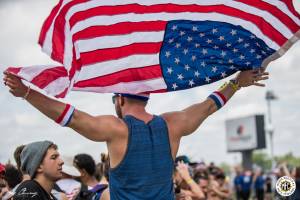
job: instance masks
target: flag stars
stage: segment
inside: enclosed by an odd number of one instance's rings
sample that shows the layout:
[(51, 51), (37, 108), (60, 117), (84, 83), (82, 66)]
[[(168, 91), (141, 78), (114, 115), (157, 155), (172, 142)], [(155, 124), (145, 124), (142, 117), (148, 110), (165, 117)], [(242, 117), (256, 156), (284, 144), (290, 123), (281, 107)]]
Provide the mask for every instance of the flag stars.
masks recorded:
[(240, 38), (238, 40), (239, 44), (240, 43), (244, 41), (244, 39)]
[(237, 31), (232, 29), (230, 33), (232, 36), (236, 35), (237, 33)]
[(206, 43), (207, 41), (207, 44), (211, 44), (213, 41), (211, 39), (207, 39)]
[(188, 52), (188, 49), (184, 49), (183, 52), (186, 56)]
[(190, 42), (194, 39), (193, 38), (189, 36), (187, 39), (188, 42)]
[(193, 30), (194, 32), (199, 30), (198, 29), (196, 26), (193, 26), (192, 28), (192, 32)]
[(244, 48), (246, 48), (250, 46), (250, 44), (249, 43), (245, 43), (244, 46)]
[(224, 41), (225, 39), (225, 37), (224, 36), (220, 36), (219, 39), (220, 41)]
[(178, 48), (182, 47), (181, 46), (181, 44), (180, 43), (176, 43), (175, 47)]
[(233, 50), (234, 53), (237, 53), (239, 50), (235, 48)]
[(174, 38), (172, 38), (168, 40), (169, 45), (170, 44), (174, 42)]
[(261, 55), (257, 55), (256, 58), (257, 59), (261, 59), (263, 57)]
[(228, 54), (224, 51), (222, 51), (221, 54), (222, 57), (224, 57)]
[(261, 47), (259, 43), (257, 42), (256, 41), (256, 46)]
[(206, 65), (206, 64), (203, 60), (201, 63), (202, 68), (203, 67), (207, 66)]
[(196, 56), (194, 54), (191, 58), (192, 61), (195, 61), (196, 60)]
[(239, 56), (240, 60), (244, 60), (245, 58), (245, 56), (243, 55), (241, 55)]
[(230, 68), (232, 70), (236, 69), (235, 68), (234, 65), (231, 65)]
[(175, 25), (173, 25), (172, 28), (173, 31), (177, 30), (177, 26)]
[(205, 33), (200, 33), (199, 35), (200, 37), (204, 37), (205, 35)]
[(250, 53), (254, 54), (252, 53), (255, 53), (256, 50), (255, 49), (251, 49), (250, 52)]
[(179, 80), (183, 80), (184, 76), (182, 74), (178, 74), (177, 77)]
[(229, 58), (228, 63), (232, 64), (234, 62), (232, 61), (234, 60), (230, 59)]
[(250, 37), (251, 39), (255, 39), (256, 38), (255, 35), (251, 35)]
[(202, 49), (202, 54), (204, 55), (208, 54), (208, 50), (206, 49)]
[(215, 49), (215, 50), (220, 48), (216, 45), (215, 44), (213, 48)]
[(184, 69), (188, 71), (190, 68), (190, 67), (187, 63), (184, 68), (186, 68)]
[(199, 45), (201, 44), (197, 43), (195, 44), (195, 48), (197, 48), (201, 46)]
[(196, 84), (194, 82), (193, 80), (194, 79), (190, 80), (189, 81), (190, 88), (191, 87)]
[(200, 75), (201, 74), (197, 71), (195, 71), (194, 76), (199, 77)]
[(165, 55), (168, 59), (171, 55), (170, 51), (166, 51)]
[(214, 34), (218, 32), (218, 29), (217, 28), (213, 28), (212, 31), (213, 35)]
[(224, 79), (226, 76), (227, 76), (225, 72), (222, 72), (221, 75)]
[(232, 46), (229, 42), (228, 44), (227, 42), (226, 47), (228, 47), (228, 48)]
[(252, 63), (248, 61), (249, 62), (244, 63), (248, 66)]
[(180, 63), (180, 59), (179, 58), (175, 58), (175, 61), (174, 62), (178, 65)]
[(180, 31), (179, 35), (182, 36), (186, 34), (185, 31)]
[(217, 67), (215, 66), (211, 68), (213, 69), (211, 71), (215, 73), (216, 73), (217, 69)]
[(209, 77), (206, 77), (205, 80), (208, 84), (211, 80)]
[(178, 87), (176, 83), (173, 83), (172, 86), (173, 90), (176, 90)]
[(169, 68), (167, 68), (167, 73), (172, 74), (173, 70), (171, 67)]
[(266, 52), (262, 50), (261, 53), (264, 55), (266, 55)]

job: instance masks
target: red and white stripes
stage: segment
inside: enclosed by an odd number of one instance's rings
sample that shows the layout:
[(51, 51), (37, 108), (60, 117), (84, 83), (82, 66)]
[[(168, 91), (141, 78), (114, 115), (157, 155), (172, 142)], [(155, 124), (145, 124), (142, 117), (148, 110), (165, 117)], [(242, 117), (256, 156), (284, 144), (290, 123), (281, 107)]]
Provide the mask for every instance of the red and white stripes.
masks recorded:
[[(43, 70), (51, 70), (51, 68), (42, 68), (38, 71), (31, 73), (25, 79), (33, 80), (37, 76), (38, 84), (55, 96), (64, 96), (69, 89), (85, 91), (102, 92), (127, 92), (136, 93), (157, 91), (162, 92), (166, 91), (166, 86), (160, 70), (159, 54), (163, 39), (165, 27), (169, 20), (207, 20), (225, 22), (241, 26), (250, 31), (265, 42), (268, 46), (280, 52), (277, 57), (281, 56), (289, 48), (283, 47), (288, 43), (294, 43), (300, 38), (300, 18), (292, 6), (292, 0), (281, 1), (275, 0), (203, 0), (199, 1), (191, 0), (174, 0), (170, 1), (164, 0), (141, 1), (131, 0), (116, 0), (112, 1), (106, 0), (60, 0), (45, 22), (41, 32), (39, 42), (45, 52), (55, 60), (63, 64), (66, 71), (60, 76), (55, 76), (51, 79), (45, 81)], [(152, 71), (140, 73), (146, 68)], [(40, 83), (43, 78), (44, 82)]]

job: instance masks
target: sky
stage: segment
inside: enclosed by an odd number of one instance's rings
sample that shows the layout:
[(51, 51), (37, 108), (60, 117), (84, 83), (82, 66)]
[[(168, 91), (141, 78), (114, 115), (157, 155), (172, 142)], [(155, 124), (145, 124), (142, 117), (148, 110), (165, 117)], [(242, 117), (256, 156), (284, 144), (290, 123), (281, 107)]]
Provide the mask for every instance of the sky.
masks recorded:
[[(267, 107), (265, 96), (267, 90), (271, 90), (278, 96), (278, 100), (271, 102), (272, 117), (274, 132), (274, 155), (282, 155), (289, 152), (300, 156), (300, 77), (300, 42), (298, 41), (285, 55), (268, 66), (270, 77), (265, 88), (251, 87), (242, 89), (236, 93), (226, 106), (208, 118), (193, 134), (182, 139), (178, 155), (186, 154), (194, 161), (203, 160), (209, 162), (213, 161), (217, 163), (226, 162), (234, 165), (241, 161), (240, 153), (227, 153), (226, 144), (225, 121), (234, 118), (267, 113)], [(4, 86), (2, 80), (0, 84), (0, 162), (5, 162), (12, 157), (14, 150), (18, 145), (40, 140), (51, 140), (57, 144), (62, 155), (71, 157), (79, 153), (87, 153), (92, 155), (98, 162), (100, 158), (100, 152), (107, 152), (105, 143), (93, 142), (81, 136), (69, 128), (60, 127), (35, 109), (22, 99), (13, 97)], [(46, 54), (42, 53), (37, 41), (42, 23), (57, 2), (53, 0), (0, 0), (0, 72), (4, 71), (9, 66), (27, 66), (43, 64), (55, 64)], [(153, 94), (146, 109), (150, 112), (156, 114), (183, 109), (191, 104), (203, 101), (210, 93), (218, 88), (225, 81), (222, 80), (212, 84), (184, 91), (162, 94)], [(80, 92), (72, 92), (62, 101), (70, 103), (79, 109), (93, 115), (114, 114), (114, 107), (111, 101), (111, 94), (100, 94)], [(294, 0), (295, 7), (300, 13), (300, 0)], [(270, 153), (269, 140), (267, 136), (267, 148), (262, 152)], [(1, 72), (0, 79), (4, 76)]]

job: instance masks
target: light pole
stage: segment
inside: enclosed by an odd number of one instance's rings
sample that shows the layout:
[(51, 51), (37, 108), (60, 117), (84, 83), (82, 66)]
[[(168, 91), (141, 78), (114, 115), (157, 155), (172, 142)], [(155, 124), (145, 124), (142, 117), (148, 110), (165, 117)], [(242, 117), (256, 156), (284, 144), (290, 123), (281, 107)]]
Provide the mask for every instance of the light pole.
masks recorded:
[(275, 166), (274, 157), (274, 142), (273, 144), (274, 129), (272, 124), (271, 109), (271, 101), (273, 100), (277, 100), (278, 98), (274, 93), (273, 91), (267, 91), (266, 93), (266, 97), (265, 97), (267, 102), (268, 116), (267, 131), (270, 137), (270, 146), (271, 152), (272, 168), (276, 167)]

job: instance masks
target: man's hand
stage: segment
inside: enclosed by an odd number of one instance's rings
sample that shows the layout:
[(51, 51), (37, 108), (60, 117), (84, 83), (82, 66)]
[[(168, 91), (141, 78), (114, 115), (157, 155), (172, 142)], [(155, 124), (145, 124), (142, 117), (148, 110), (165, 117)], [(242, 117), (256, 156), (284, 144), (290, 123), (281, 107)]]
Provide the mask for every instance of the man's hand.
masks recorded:
[(267, 72), (263, 72), (262, 70), (258, 69), (256, 70), (249, 70), (240, 72), (236, 77), (236, 79), (240, 87), (246, 87), (254, 85), (257, 86), (262, 87), (266, 86), (264, 85), (266, 84), (258, 83), (263, 80), (267, 80), (269, 77), (269, 73)]
[(14, 96), (19, 97), (24, 97), (26, 93), (27, 89), (27, 86), (24, 85), (19, 77), (16, 76), (9, 72), (5, 71), (3, 80), (5, 85), (9, 87), (9, 92), (13, 94)]

